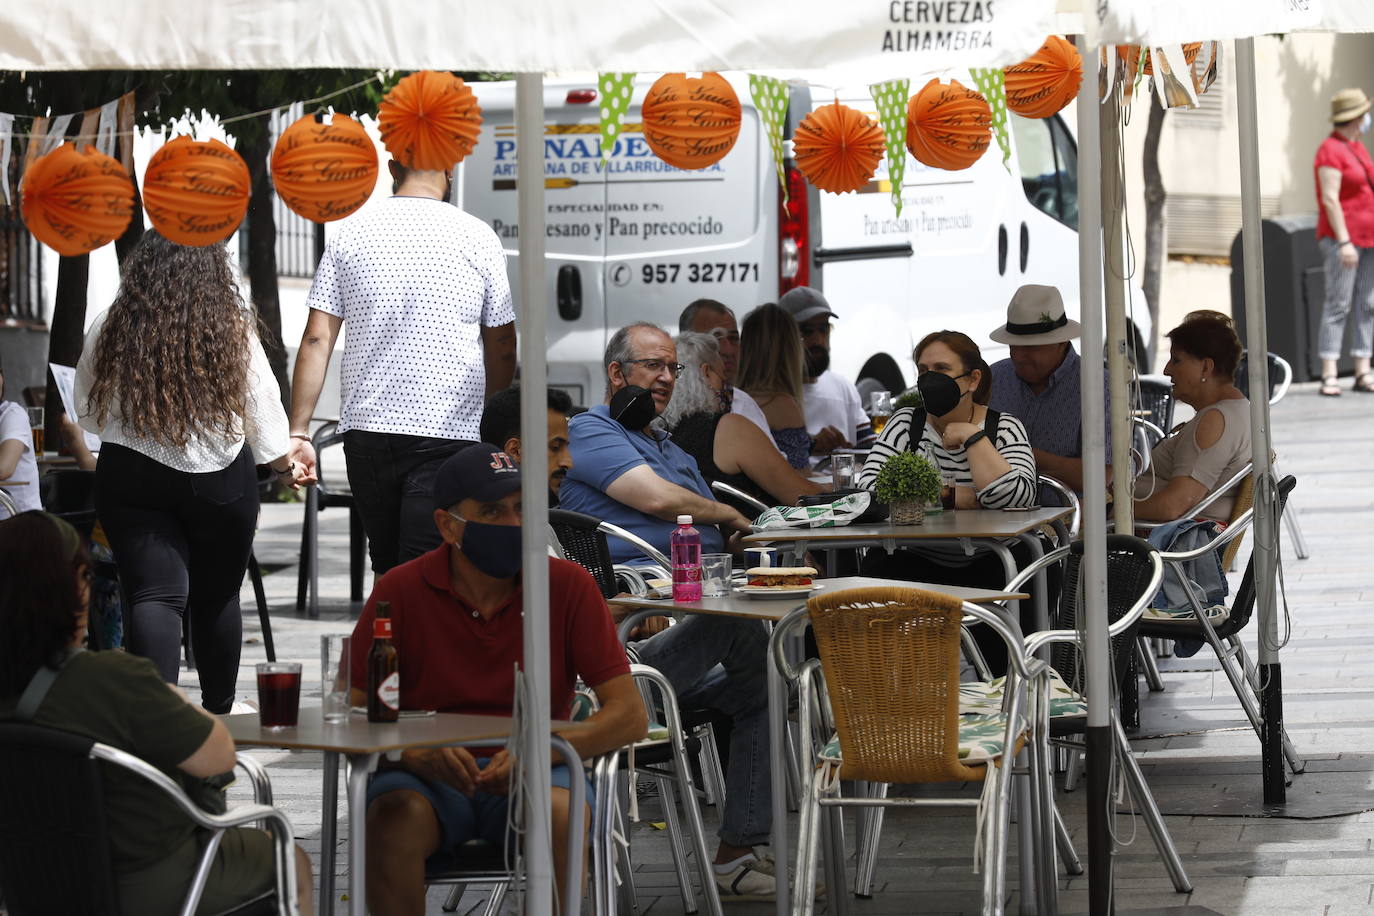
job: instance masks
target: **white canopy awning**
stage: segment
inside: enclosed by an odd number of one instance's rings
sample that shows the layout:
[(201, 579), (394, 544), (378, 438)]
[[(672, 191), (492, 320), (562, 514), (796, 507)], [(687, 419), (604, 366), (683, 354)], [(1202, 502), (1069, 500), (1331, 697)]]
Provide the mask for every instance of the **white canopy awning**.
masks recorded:
[[(1300, 31), (1353, 32), (1374, 32), (1374, 4), (1367, 0), (1262, 0), (1104, 0), (1098, 7), (1097, 32), (1089, 31), (1089, 38), (1097, 43), (1161, 45), (1201, 40), (1221, 40)], [(1083, 2), (1082, 6), (1091, 9), (1095, 4)], [(1081, 0), (1071, 0), (1076, 6)]]

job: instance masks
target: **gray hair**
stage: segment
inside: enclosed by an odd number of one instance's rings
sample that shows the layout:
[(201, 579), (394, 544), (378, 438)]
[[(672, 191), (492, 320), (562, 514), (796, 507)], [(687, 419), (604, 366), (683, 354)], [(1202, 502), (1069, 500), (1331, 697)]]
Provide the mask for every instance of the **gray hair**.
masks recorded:
[(606, 373), (607, 395), (611, 394), (609, 368), (614, 363), (624, 363), (635, 358), (631, 340), (634, 331), (640, 329), (646, 329), (668, 337), (667, 332), (660, 327), (650, 322), (636, 322), (625, 326), (616, 331), (609, 340), (603, 355), (603, 366)]
[(723, 375), (723, 367), (718, 344), (713, 335), (696, 332), (685, 332), (675, 338), (679, 362), (685, 367), (676, 383), (671, 400), (659, 418), (663, 425), (670, 430), (675, 428), (682, 418), (701, 412), (713, 414), (721, 412), (722, 406), (716, 393), (707, 384), (700, 367), (710, 365)]

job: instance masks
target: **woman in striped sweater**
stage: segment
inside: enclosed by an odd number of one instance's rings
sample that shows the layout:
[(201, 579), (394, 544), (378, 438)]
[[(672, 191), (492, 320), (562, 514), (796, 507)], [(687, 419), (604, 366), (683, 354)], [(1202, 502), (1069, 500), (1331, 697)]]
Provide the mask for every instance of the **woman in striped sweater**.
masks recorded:
[[(1000, 509), (1030, 507), (1037, 502), (1037, 470), (1025, 428), (1016, 417), (995, 413), (988, 424), (992, 373), (976, 344), (964, 333), (945, 330), (926, 335), (913, 351), (918, 373), (917, 384), (925, 404), (923, 412), (904, 407), (890, 418), (858, 476), (858, 485), (872, 490), (880, 467), (893, 455), (910, 449), (921, 452), (955, 483), (955, 506), (960, 509)], [(861, 568), (864, 575), (950, 585), (1001, 587), (1007, 576), (997, 555), (985, 550), (970, 557), (956, 544), (933, 544), (894, 552), (870, 551)], [(980, 640), (993, 671), (1006, 668), (1005, 648), (1000, 639)], [(1029, 560), (1029, 552), (1020, 541), (1007, 542), (1022, 565)], [(913, 431), (913, 416), (923, 413), (924, 425)]]

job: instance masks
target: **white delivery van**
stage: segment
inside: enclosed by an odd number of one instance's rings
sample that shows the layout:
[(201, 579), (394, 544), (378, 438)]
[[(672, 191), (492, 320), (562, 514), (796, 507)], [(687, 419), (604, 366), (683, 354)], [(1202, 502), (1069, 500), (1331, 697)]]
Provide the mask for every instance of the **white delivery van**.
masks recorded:
[[(1077, 164), (1074, 138), (1060, 117), (1034, 121), (1011, 116), (1012, 157), (1005, 166), (996, 143), (971, 169), (955, 172), (931, 169), (908, 156), (900, 218), (891, 204), (884, 162), (873, 182), (856, 194), (834, 195), (817, 191), (787, 162), (788, 201), (785, 207), (762, 123), (751, 102), (746, 75), (729, 74), (744, 109), (739, 138), (725, 159), (703, 171), (676, 170), (653, 155), (639, 126), (639, 104), (652, 81), (640, 80), (621, 135), (603, 167), (595, 83), (546, 84), (544, 138), (549, 379), (583, 404), (599, 403), (604, 394), (603, 349), (617, 327), (647, 320), (675, 332), (680, 311), (695, 298), (716, 298), (742, 315), (798, 284), (821, 288), (838, 315), (832, 336), (832, 368), (855, 381), (868, 377), (897, 392), (914, 383), (911, 346), (927, 332), (948, 327), (969, 333), (992, 362), (1006, 353), (987, 336), (1005, 320), (1005, 304), (1022, 283), (1046, 283), (1061, 288), (1071, 317), (1077, 317)], [(472, 83), (483, 110), (482, 136), (455, 179), (455, 203), (491, 224), (505, 245), (512, 285), (518, 291), (518, 241), (513, 82)], [(793, 86), (787, 136), (806, 113), (836, 96)], [(862, 89), (839, 93), (840, 101), (876, 117), (872, 98)], [(1148, 337), (1133, 329), (1138, 353)]]

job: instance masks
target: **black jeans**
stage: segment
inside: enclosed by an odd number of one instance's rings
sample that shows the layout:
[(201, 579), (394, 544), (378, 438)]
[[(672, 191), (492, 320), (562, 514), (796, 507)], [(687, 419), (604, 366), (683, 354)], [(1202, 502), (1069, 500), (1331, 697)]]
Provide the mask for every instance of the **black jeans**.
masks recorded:
[(252, 453), (246, 446), (226, 469), (207, 473), (183, 473), (128, 448), (106, 442), (100, 453), (96, 471), (95, 509), (115, 556), (125, 597), (128, 621), (127, 644), (130, 651), (153, 661), (166, 681), (177, 683), (183, 618), (188, 620), (202, 691), (202, 706), (214, 713), (228, 712), (234, 699), (242, 641), (239, 593), (251, 550), (260, 503)]
[(445, 459), (473, 442), (465, 441), (350, 430), (344, 434), (344, 451), (348, 478), (367, 538), (372, 567), (377, 576), (438, 546), (442, 540), (433, 520), (434, 507), (432, 485), (435, 473)]

